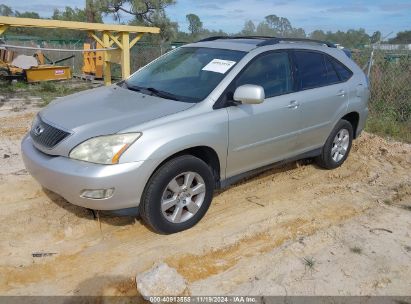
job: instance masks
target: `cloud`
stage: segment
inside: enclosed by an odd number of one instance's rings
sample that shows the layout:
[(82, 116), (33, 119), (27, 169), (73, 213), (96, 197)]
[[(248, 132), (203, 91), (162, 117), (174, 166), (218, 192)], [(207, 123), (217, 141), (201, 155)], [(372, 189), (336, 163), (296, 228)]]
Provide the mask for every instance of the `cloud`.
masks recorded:
[(343, 13), (347, 12), (358, 13), (370, 12), (369, 8), (368, 8), (364, 6), (341, 6), (339, 7), (335, 7), (327, 9), (326, 12), (335, 13)]
[(411, 3), (396, 3), (392, 2), (388, 4), (383, 4), (379, 6), (381, 10), (385, 11), (389, 11), (391, 12), (396, 11), (411, 10)]
[(221, 7), (214, 3), (207, 3), (209, 4), (205, 3), (207, 4), (201, 4), (197, 5), (198, 8), (209, 9), (218, 10), (222, 9)]

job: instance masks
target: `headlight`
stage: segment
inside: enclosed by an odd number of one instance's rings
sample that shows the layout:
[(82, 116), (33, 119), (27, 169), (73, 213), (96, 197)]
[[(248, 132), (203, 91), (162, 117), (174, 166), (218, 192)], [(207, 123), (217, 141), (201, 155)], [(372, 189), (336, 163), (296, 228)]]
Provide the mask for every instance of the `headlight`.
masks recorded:
[(136, 141), (142, 134), (140, 133), (128, 133), (124, 134), (119, 134), (106, 136), (102, 136), (89, 139), (75, 147), (70, 153), (69, 158), (95, 163), (104, 164), (117, 164), (121, 155), (126, 151), (128, 147)]
[(31, 129), (33, 129), (33, 127), (37, 126), (37, 125), (39, 121), (39, 119), (38, 115), (36, 115), (33, 120), (31, 126), (30, 130)]

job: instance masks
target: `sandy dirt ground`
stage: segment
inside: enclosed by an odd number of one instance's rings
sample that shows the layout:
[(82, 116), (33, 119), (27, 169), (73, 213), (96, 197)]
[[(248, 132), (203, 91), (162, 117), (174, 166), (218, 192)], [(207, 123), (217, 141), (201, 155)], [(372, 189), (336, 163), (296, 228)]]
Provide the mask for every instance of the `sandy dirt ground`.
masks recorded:
[[(185, 232), (168, 236), (156, 235), (145, 227), (138, 219), (131, 217), (118, 217), (104, 213), (97, 221), (90, 211), (71, 205), (62, 198), (42, 188), (24, 169), (20, 154), (19, 144), (38, 108), (35, 99), (11, 101), (3, 98), (0, 104), (0, 295), (137, 295), (134, 276), (154, 266), (155, 262), (164, 261), (185, 277), (192, 295), (242, 294), (247, 295), (411, 295), (411, 146), (364, 133), (354, 144), (350, 157), (342, 167), (332, 171), (323, 170), (308, 162), (293, 163), (267, 172), (217, 193), (205, 218), (195, 227)], [(32, 257), (37, 253), (51, 254), (41, 257)]]

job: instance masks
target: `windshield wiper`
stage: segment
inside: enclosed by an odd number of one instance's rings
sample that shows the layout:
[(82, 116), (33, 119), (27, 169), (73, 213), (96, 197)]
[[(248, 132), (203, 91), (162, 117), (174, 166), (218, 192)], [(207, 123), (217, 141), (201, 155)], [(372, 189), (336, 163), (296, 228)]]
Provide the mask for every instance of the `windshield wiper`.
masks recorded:
[(124, 84), (124, 86), (128, 89), (134, 91), (141, 92), (144, 88), (141, 87), (128, 85), (125, 81)]
[(162, 98), (169, 99), (177, 101), (179, 101), (179, 98), (175, 95), (171, 93), (155, 89), (155, 88), (150, 87), (148, 88), (143, 88), (150, 92), (154, 95)]
[(159, 90), (152, 87), (145, 88), (147, 87), (133, 86), (129, 85), (126, 83), (127, 88), (130, 90), (141, 92), (147, 92), (147, 90), (150, 94), (148, 95), (154, 95), (163, 98), (178, 101), (180, 101), (180, 99), (175, 95), (174, 94)]

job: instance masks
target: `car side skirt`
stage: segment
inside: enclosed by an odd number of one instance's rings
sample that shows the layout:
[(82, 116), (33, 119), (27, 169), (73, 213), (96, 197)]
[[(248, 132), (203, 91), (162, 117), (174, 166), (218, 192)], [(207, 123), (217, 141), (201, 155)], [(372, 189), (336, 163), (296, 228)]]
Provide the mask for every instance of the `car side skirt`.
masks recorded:
[(313, 158), (321, 155), (322, 148), (318, 148), (284, 160), (258, 168), (233, 176), (219, 182), (218, 189), (224, 189), (244, 179), (252, 177), (271, 169), (280, 167), (285, 164), (303, 159), (309, 158)]

